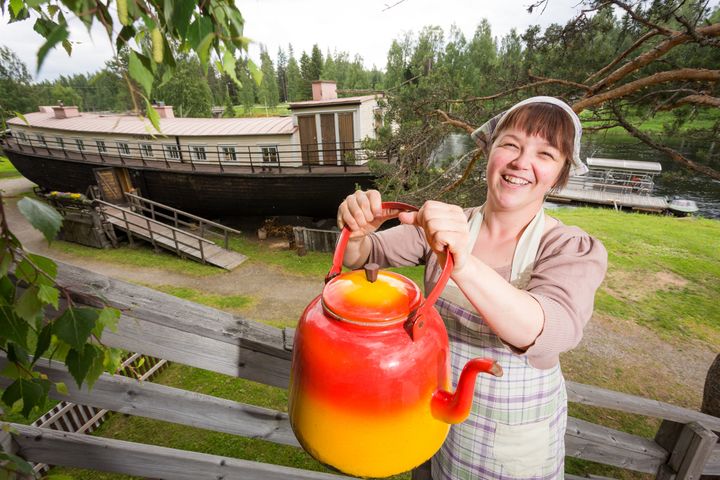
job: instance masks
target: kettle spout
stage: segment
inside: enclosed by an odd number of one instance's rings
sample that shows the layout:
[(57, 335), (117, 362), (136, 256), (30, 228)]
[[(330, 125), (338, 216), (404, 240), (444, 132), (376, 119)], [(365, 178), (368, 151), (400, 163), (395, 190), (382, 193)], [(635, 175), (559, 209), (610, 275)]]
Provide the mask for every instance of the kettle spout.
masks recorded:
[(503, 375), (502, 367), (492, 359), (476, 358), (471, 360), (466, 364), (461, 373), (455, 393), (451, 393), (443, 390), (439, 390), (434, 393), (431, 402), (431, 412), (434, 417), (449, 424), (455, 424), (460, 423), (468, 417), (471, 408), (476, 378), (478, 373), (484, 372), (499, 377)]

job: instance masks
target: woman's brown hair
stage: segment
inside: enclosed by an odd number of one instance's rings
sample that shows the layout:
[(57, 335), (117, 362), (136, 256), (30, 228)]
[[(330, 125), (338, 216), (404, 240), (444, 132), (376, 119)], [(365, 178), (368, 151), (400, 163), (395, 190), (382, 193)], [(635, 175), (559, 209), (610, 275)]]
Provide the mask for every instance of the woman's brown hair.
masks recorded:
[(492, 138), (493, 143), (503, 130), (512, 128), (520, 130), (530, 136), (536, 135), (540, 136), (550, 143), (553, 147), (558, 149), (565, 160), (558, 178), (553, 186), (553, 191), (562, 188), (568, 183), (570, 169), (573, 159), (575, 132), (575, 126), (568, 114), (561, 107), (548, 103), (531, 103), (513, 110), (502, 118), (500, 128), (496, 128)]

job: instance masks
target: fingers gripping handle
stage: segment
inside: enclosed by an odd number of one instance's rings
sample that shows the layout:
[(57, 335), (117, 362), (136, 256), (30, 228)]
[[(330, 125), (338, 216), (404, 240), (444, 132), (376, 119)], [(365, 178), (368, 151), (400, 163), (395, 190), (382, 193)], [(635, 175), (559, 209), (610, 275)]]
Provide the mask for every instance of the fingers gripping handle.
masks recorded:
[[(451, 275), (454, 265), (454, 260), (452, 254), (446, 249), (446, 260), (439, 279), (434, 288), (417, 310), (416, 314), (412, 320), (413, 324), (412, 326), (413, 338), (417, 338), (423, 327), (422, 317), (435, 303), (444, 289)], [(342, 230), (334, 253), (332, 266), (324, 282), (328, 282), (333, 278), (341, 273), (343, 259), (351, 231), (346, 225)], [(411, 205), (400, 202), (382, 202), (382, 209), (395, 210), (402, 212), (411, 212), (418, 211), (418, 208)]]
[[(325, 280), (326, 283), (333, 278), (341, 273), (342, 269), (342, 264), (351, 231), (346, 224), (342, 230), (334, 253), (332, 266)], [(383, 202), (380, 207), (385, 210), (398, 210), (399, 212), (411, 212), (418, 211), (417, 207), (401, 202)]]

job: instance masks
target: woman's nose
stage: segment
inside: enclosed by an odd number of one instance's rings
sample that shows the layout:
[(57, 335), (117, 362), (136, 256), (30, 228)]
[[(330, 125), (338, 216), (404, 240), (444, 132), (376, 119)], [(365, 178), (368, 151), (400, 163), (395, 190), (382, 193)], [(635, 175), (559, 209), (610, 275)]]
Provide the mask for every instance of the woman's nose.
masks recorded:
[(515, 157), (510, 164), (519, 169), (524, 169), (529, 168), (531, 161), (532, 157), (530, 153), (527, 149), (520, 149)]

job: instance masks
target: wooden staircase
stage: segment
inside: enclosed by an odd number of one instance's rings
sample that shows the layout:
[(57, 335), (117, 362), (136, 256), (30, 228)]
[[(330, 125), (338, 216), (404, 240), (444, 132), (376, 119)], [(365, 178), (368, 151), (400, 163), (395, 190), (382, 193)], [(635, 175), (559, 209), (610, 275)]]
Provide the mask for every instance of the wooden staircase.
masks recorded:
[(231, 271), (247, 259), (245, 255), (220, 247), (213, 242), (194, 234), (146, 216), (131, 209), (112, 204), (102, 200), (96, 199), (105, 220), (127, 234), (132, 244), (133, 237), (142, 239), (151, 243), (154, 248), (161, 248), (172, 251), (184, 258), (190, 258), (205, 264), (211, 264)]

